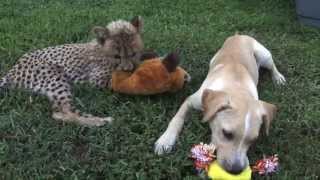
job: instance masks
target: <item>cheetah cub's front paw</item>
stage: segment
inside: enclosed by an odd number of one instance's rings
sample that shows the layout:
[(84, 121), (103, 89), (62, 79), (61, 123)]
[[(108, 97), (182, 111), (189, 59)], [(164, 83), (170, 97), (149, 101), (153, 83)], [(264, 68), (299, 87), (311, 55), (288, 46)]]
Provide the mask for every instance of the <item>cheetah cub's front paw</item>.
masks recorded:
[(127, 63), (120, 63), (122, 64), (118, 65), (117, 70), (124, 71), (133, 71), (134, 69), (134, 65), (131, 63), (125, 62)]
[(84, 114), (81, 116), (75, 113), (68, 113), (58, 112), (54, 112), (52, 116), (54, 119), (63, 121), (64, 122), (72, 122), (77, 123), (81, 125), (88, 126), (102, 126), (106, 124), (106, 123), (110, 123), (114, 120), (113, 119), (112, 117), (99, 117), (93, 116), (90, 114)]
[(113, 119), (112, 117), (99, 117), (93, 116), (89, 114), (84, 115), (86, 116), (86, 120), (85, 118), (82, 122), (84, 122), (85, 125), (92, 126), (102, 126), (106, 124), (106, 123), (110, 123), (114, 120)]
[(107, 117), (103, 118), (96, 118), (92, 120), (89, 120), (92, 122), (88, 122), (88, 125), (91, 126), (97, 126), (97, 127), (105, 125), (106, 123), (110, 123), (114, 120), (113, 119), (112, 117)]

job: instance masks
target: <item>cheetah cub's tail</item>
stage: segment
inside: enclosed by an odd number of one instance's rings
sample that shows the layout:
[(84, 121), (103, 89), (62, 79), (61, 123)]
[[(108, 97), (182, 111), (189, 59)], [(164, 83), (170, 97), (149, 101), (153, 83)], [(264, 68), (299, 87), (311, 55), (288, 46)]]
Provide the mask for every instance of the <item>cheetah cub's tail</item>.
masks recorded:
[(8, 84), (8, 80), (6, 76), (5, 76), (1, 78), (0, 79), (0, 89), (5, 88)]

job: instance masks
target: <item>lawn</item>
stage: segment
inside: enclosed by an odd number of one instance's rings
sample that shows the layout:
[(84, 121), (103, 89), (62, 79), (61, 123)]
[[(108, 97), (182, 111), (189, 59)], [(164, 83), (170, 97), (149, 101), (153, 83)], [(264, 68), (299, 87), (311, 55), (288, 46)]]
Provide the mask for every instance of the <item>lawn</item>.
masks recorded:
[[(165, 94), (145, 97), (127, 96), (83, 86), (74, 87), (75, 103), (80, 110), (99, 115), (112, 116), (116, 119), (113, 124), (98, 128), (91, 128), (57, 122), (50, 118), (50, 107), (47, 99), (21, 90), (0, 91), (0, 179), (197, 179), (193, 171), (192, 163), (188, 158), (189, 148), (196, 143), (209, 141), (210, 131), (207, 125), (200, 123), (201, 114), (194, 112), (187, 123), (177, 143), (175, 151), (165, 156), (158, 156), (153, 153), (154, 142), (165, 129), (181, 103), (186, 97), (198, 88), (206, 75), (209, 61), (227, 37), (237, 32), (255, 37), (271, 51), (280, 71), (287, 77), (288, 85), (281, 87), (273, 85), (269, 73), (262, 73), (259, 89), (261, 99), (276, 104), (279, 108), (279, 113), (273, 122), (269, 137), (261, 136), (255, 146), (248, 152), (251, 163), (260, 158), (265, 154), (279, 153), (282, 169), (270, 179), (319, 179), (320, 175), (320, 72), (320, 30), (300, 25), (296, 18), (293, 0), (245, 0), (241, 1), (229, 0), (162, 0), (158, 1), (144, 0), (80, 0), (76, 1), (62, 0), (0, 0), (0, 75), (4, 75), (22, 54), (35, 49), (61, 44), (87, 41), (91, 38), (90, 29), (96, 25), (103, 25), (120, 18), (127, 19), (140, 14), (145, 20), (144, 39), (146, 47), (155, 49), (163, 55), (177, 48), (181, 49), (182, 65), (192, 76), (192, 82), (183, 90), (175, 94)], [(254, 179), (269, 179), (257, 177)]]

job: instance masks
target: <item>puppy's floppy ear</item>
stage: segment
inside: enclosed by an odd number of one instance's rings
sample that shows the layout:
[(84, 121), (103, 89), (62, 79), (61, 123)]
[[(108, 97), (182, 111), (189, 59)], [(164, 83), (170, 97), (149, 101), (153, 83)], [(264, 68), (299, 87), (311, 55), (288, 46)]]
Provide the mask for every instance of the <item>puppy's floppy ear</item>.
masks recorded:
[(137, 16), (133, 18), (130, 22), (136, 29), (138, 33), (141, 33), (143, 29), (143, 21), (142, 17), (138, 16)]
[(97, 26), (93, 28), (92, 31), (94, 33), (99, 44), (102, 44), (100, 45), (104, 44), (105, 40), (109, 37), (109, 30), (107, 28), (99, 26)]
[(163, 65), (165, 66), (169, 73), (170, 72), (174, 72), (179, 64), (180, 62), (179, 54), (175, 51), (176, 52), (173, 52), (167, 55), (162, 61)]
[(231, 108), (230, 104), (229, 97), (226, 92), (220, 91), (215, 91), (208, 89), (203, 90), (202, 99), (203, 113), (204, 113), (202, 122), (206, 122), (213, 118), (218, 112), (228, 108)]
[(262, 101), (260, 101), (260, 103), (262, 107), (262, 119), (265, 130), (266, 135), (269, 135), (269, 131), (271, 123), (275, 116), (277, 111), (277, 107), (275, 105)]

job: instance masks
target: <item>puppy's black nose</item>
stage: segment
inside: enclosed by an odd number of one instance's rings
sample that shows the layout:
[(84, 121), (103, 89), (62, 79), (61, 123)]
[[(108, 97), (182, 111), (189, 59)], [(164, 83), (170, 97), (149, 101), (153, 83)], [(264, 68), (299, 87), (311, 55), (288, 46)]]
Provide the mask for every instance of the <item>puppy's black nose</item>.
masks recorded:
[(230, 170), (227, 170), (232, 174), (240, 174), (244, 169), (243, 165), (242, 167), (240, 163), (235, 163), (231, 166)]

